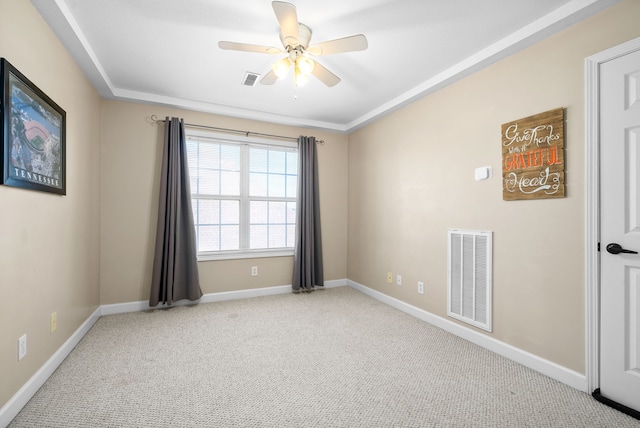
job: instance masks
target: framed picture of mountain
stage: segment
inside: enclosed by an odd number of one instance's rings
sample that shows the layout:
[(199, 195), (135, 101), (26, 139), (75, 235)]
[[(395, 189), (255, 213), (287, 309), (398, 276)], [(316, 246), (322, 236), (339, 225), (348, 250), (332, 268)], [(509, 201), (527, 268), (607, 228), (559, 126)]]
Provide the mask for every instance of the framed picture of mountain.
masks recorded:
[(66, 194), (65, 136), (66, 112), (6, 60), (0, 58), (2, 118), (0, 128), (2, 132), (0, 155), (2, 159), (0, 184), (27, 189), (48, 192), (62, 195)]

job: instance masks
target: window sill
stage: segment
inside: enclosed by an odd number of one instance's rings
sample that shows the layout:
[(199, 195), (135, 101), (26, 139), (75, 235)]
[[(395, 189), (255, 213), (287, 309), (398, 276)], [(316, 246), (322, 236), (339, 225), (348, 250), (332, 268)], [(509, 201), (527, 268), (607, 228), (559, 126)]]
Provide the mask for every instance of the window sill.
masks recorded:
[(263, 258), (278, 257), (288, 257), (294, 255), (294, 249), (283, 249), (285, 250), (257, 251), (231, 252), (203, 253), (199, 253), (197, 257), (197, 261), (207, 261), (223, 260), (244, 259)]

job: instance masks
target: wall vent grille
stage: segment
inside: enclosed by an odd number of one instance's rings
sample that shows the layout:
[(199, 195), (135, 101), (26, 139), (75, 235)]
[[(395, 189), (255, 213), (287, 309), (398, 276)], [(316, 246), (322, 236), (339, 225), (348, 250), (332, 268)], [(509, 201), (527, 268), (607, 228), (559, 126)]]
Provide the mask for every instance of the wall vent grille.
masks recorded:
[(260, 74), (253, 73), (249, 72), (247, 72), (244, 77), (243, 81), (243, 85), (246, 86), (255, 86), (257, 83), (260, 76)]
[(448, 315), (459, 320), (488, 331), (492, 331), (492, 232), (449, 229), (448, 234)]

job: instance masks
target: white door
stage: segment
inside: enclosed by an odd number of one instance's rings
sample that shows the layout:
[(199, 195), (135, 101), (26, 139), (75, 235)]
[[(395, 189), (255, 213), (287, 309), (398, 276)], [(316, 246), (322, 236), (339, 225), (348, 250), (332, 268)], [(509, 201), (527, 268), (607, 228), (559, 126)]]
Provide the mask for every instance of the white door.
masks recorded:
[(601, 310), (600, 327), (600, 388), (602, 396), (640, 412), (640, 254), (617, 251), (640, 251), (640, 50), (601, 64), (600, 74), (600, 181), (601, 249), (600, 306)]

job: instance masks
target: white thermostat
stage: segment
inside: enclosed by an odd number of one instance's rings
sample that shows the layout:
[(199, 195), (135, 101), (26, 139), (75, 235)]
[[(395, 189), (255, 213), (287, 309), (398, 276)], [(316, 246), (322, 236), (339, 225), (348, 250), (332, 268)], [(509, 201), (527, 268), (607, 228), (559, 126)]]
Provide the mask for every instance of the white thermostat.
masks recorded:
[(475, 169), (475, 180), (478, 181), (482, 181), (491, 178), (492, 168), (488, 166), (484, 167), (480, 167)]

